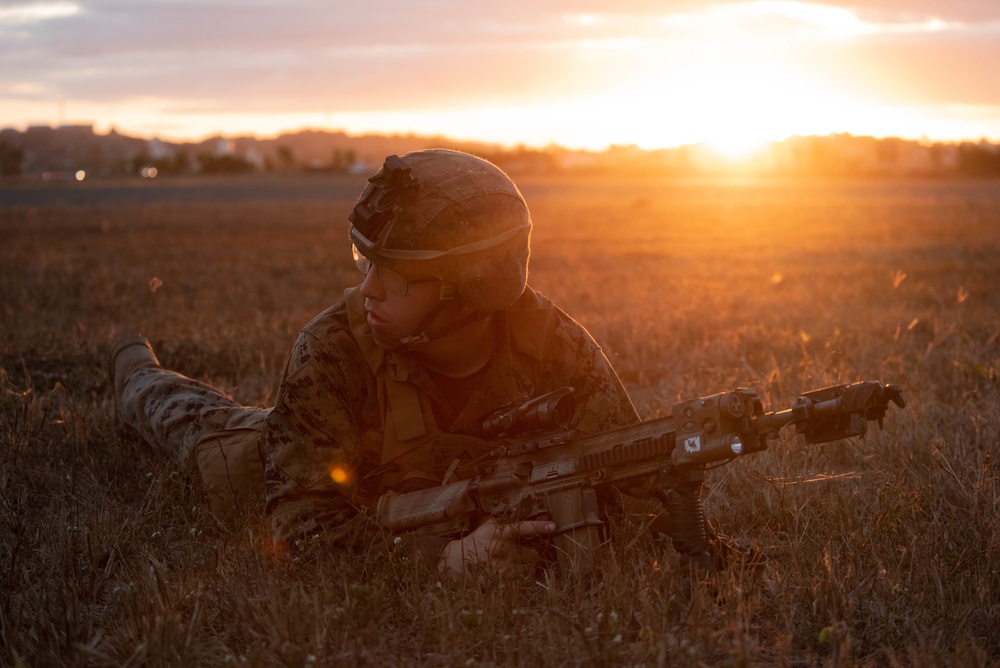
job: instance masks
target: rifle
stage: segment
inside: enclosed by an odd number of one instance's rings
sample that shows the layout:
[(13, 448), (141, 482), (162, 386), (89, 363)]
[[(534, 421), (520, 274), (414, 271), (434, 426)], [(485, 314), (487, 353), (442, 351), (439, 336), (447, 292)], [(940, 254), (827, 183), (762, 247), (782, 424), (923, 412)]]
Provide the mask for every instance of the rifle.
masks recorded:
[(809, 443), (821, 443), (866, 434), (869, 421), (877, 421), (880, 427), (890, 402), (905, 408), (901, 388), (876, 381), (863, 381), (806, 392), (788, 409), (765, 413), (757, 391), (745, 388), (676, 403), (670, 415), (595, 435), (580, 435), (565, 427), (574, 411), (573, 387), (566, 387), (494, 413), (483, 420), (483, 435), (498, 444), (489, 454), (459, 469), (459, 481), (409, 493), (387, 492), (376, 502), (375, 521), (390, 531), (416, 531), (457, 538), (474, 528), (472, 522), (491, 514), (499, 522), (519, 521), (546, 514), (557, 524), (553, 539), (561, 571), (578, 575), (590, 575), (602, 547), (602, 525), (596, 492), (602, 486), (654, 479), (649, 493), (667, 507), (672, 543), (685, 563), (708, 571), (711, 567), (701, 493), (707, 467), (763, 450), (786, 427), (793, 424)]

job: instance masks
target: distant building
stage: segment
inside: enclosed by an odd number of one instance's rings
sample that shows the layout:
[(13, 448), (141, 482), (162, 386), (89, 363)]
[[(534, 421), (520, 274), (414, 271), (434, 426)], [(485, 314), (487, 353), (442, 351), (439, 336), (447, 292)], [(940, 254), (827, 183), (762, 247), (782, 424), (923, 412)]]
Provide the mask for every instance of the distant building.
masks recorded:
[(928, 144), (893, 138), (880, 139), (847, 135), (832, 135), (820, 137), (794, 137), (775, 145), (774, 150), (776, 168), (780, 171), (794, 173), (901, 176), (942, 175), (953, 173), (959, 169), (959, 150), (957, 146), (941, 144)]
[(220, 157), (233, 155), (235, 151), (235, 140), (218, 137), (209, 141), (209, 146), (210, 152), (213, 157)]
[(151, 160), (156, 161), (172, 158), (176, 154), (176, 150), (168, 144), (158, 139), (153, 138), (147, 142), (146, 147), (148, 155)]

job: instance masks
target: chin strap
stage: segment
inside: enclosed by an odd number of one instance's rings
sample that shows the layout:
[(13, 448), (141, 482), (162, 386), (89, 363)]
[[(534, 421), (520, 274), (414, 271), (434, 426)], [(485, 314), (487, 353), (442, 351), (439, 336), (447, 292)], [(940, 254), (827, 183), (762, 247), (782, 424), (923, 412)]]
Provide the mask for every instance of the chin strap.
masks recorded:
[(426, 329), (430, 324), (457, 296), (457, 289), (455, 285), (450, 283), (442, 283), (440, 287), (439, 300), (438, 304), (427, 314), (416, 328), (416, 333), (404, 337), (399, 340), (400, 345), (411, 350), (430, 341), (451, 333), (488, 316), (489, 313), (473, 312), (461, 317), (434, 330)]
[[(433, 340), (456, 331), (474, 322), (488, 317), (490, 313), (473, 312), (455, 320), (435, 330), (429, 331), (424, 329), (418, 333), (407, 336), (400, 339), (400, 344), (408, 349), (412, 349)], [(444, 306), (442, 303), (429, 313), (422, 324), (426, 324), (437, 315)]]

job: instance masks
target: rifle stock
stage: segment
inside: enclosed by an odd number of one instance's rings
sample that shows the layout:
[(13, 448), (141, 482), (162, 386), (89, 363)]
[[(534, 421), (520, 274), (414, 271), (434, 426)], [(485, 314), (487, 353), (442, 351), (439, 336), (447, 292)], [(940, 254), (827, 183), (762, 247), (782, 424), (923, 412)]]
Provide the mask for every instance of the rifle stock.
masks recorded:
[[(765, 413), (757, 391), (742, 388), (675, 404), (671, 415), (596, 435), (580, 435), (564, 430), (503, 439), (484, 461), (467, 466), (459, 481), (408, 493), (388, 492), (378, 500), (375, 512), (377, 523), (392, 532), (417, 531), (459, 538), (490, 514), (500, 522), (512, 522), (547, 514), (557, 525), (554, 542), (562, 571), (580, 573), (592, 571), (601, 543), (601, 527), (596, 490), (604, 485), (654, 478), (657, 498), (666, 501), (676, 532), (671, 536), (682, 557), (702, 558), (708, 548), (699, 499), (705, 466), (761, 450), (787, 426), (795, 423), (811, 444), (866, 434), (868, 421), (881, 421), (890, 402), (905, 407), (900, 388), (877, 381), (864, 381), (806, 392), (788, 409)], [(540, 397), (528, 402), (536, 410)], [(565, 388), (559, 391), (560, 400), (568, 394)]]

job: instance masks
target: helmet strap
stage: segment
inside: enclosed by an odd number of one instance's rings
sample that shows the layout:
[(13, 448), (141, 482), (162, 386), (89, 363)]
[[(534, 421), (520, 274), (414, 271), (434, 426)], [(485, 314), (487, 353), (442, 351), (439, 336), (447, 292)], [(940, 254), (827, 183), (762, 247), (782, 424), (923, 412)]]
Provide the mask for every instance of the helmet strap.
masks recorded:
[(407, 348), (410, 349), (459, 330), (472, 323), (485, 318), (491, 314), (477, 311), (470, 312), (434, 330), (427, 329), (433, 319), (449, 305), (443, 300), (427, 314), (417, 329), (417, 333), (401, 338), (400, 343)]

